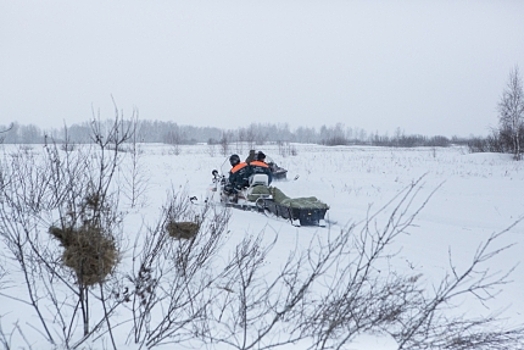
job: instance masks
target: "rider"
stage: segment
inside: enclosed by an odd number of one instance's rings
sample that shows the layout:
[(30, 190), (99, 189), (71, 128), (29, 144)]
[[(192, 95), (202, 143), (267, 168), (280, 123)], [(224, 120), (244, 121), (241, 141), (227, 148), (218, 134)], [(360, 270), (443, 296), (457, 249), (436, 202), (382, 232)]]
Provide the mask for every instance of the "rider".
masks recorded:
[(255, 150), (251, 150), (250, 149), (249, 154), (245, 161), (249, 164), (250, 162), (255, 161), (257, 157), (256, 156), (256, 152)]
[(227, 193), (231, 194), (240, 190), (248, 186), (248, 179), (251, 174), (251, 169), (246, 162), (241, 162), (240, 157), (236, 154), (232, 154), (229, 159), (232, 168), (229, 173), (229, 183), (225, 186), (224, 191)]
[(269, 166), (268, 165), (265, 161), (266, 157), (264, 153), (260, 150), (257, 154), (256, 160), (249, 163), (249, 165), (251, 169), (251, 174), (266, 174), (268, 177), (268, 183), (269, 185), (272, 181), (272, 173)]

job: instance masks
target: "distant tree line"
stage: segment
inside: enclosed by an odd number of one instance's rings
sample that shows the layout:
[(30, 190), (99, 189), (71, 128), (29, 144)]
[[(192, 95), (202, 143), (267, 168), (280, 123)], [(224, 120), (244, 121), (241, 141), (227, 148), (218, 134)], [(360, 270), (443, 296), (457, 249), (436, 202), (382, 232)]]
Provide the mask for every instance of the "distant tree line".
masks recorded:
[[(181, 125), (171, 121), (129, 120), (124, 125), (132, 123), (136, 126), (136, 140), (143, 143), (163, 143), (175, 146), (204, 143), (223, 147), (227, 144), (242, 142), (253, 148), (257, 145), (272, 143), (276, 144), (285, 143), (304, 143), (319, 144), (331, 146), (346, 145), (364, 145), (398, 147), (412, 147), (431, 146), (446, 147), (452, 144), (468, 144), (477, 140), (473, 138), (465, 139), (457, 137), (409, 135), (398, 129), (391, 136), (387, 134), (370, 133), (358, 128), (346, 127), (342, 122), (332, 126), (323, 125), (318, 129), (311, 127), (299, 127), (292, 132), (288, 124), (253, 123), (248, 126), (235, 129), (222, 129), (214, 127), (198, 127), (186, 125)], [(26, 125), (15, 123), (9, 126), (0, 126), (0, 130), (6, 130), (2, 135), (2, 142), (9, 144), (39, 144), (44, 143), (50, 139), (58, 143), (92, 143), (90, 136), (93, 127), (87, 122), (60, 128), (42, 129), (32, 124)], [(108, 120), (99, 124), (109, 126), (112, 122)]]

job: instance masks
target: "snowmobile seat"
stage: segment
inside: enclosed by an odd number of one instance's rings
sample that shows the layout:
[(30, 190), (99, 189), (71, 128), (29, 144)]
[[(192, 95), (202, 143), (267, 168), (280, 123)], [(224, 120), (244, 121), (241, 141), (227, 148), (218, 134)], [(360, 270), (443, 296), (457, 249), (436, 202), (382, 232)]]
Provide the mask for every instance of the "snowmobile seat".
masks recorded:
[(268, 187), (269, 183), (269, 179), (267, 175), (265, 174), (253, 174), (249, 179), (249, 183), (251, 187), (259, 185), (262, 185)]
[(258, 202), (261, 200), (272, 199), (272, 196), (268, 187), (269, 178), (267, 174), (254, 174), (249, 178), (250, 186), (246, 191), (248, 201), (254, 202)]

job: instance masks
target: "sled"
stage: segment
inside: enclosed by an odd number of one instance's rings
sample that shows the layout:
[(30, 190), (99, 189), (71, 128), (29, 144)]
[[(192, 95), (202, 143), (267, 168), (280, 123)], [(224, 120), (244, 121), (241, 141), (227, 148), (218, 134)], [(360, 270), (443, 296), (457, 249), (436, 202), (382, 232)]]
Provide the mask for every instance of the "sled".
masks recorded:
[(325, 215), (328, 209), (306, 208), (294, 208), (289, 206), (278, 204), (273, 201), (266, 201), (265, 203), (267, 210), (276, 216), (281, 218), (288, 219), (296, 226), (325, 226)]

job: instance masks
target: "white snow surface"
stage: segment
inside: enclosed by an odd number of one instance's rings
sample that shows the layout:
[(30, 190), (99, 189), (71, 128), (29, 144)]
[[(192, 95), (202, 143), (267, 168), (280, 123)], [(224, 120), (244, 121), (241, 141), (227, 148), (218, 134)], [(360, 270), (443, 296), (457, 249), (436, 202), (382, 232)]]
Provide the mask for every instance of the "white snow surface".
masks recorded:
[[(486, 153), (482, 154), (471, 154), (463, 147), (413, 149), (359, 146), (328, 146), (294, 144), (297, 155), (280, 155), (278, 145), (256, 146), (289, 171), (288, 180), (273, 183), (290, 197), (315, 196), (330, 206), (326, 216), (330, 224), (325, 227), (294, 227), (287, 221), (268, 217), (258, 213), (231, 209), (232, 214), (228, 227), (232, 246), (245, 235), (262, 232), (271, 240), (275, 235), (279, 238), (271, 254), (270, 265), (276, 268), (285, 261), (290, 249), (306, 247), (313, 238), (342, 230), (352, 224), (361, 222), (371, 213), (383, 206), (408, 185), (422, 177), (422, 187), (416, 198), (421, 202), (433, 194), (408, 231), (393, 244), (392, 249), (398, 252), (395, 265), (399, 269), (415, 269), (423, 273), (429, 286), (449, 269), (449, 255), (458, 267), (469, 263), (478, 245), (486, 240), (490, 234), (504, 230), (524, 215), (524, 162), (513, 161), (510, 155)], [(142, 144), (141, 148), (141, 172), (147, 180), (147, 191), (141, 199), (138, 209), (129, 209), (125, 222), (124, 257), (118, 269), (125, 271), (126, 264), (130, 264), (128, 252), (134, 241), (134, 235), (147, 223), (156, 220), (171, 188), (196, 196), (199, 202), (204, 202), (211, 179), (211, 170), (220, 168), (226, 157), (219, 154), (218, 145), (215, 150), (206, 145), (180, 146), (180, 155), (175, 155), (171, 146), (160, 144)], [(522, 294), (524, 287), (524, 271), (520, 263), (524, 256), (523, 236), (523, 224), (517, 224), (503, 238), (501, 244), (516, 243), (513, 247), (491, 261), (493, 271), (505, 271), (516, 265), (511, 284), (506, 285), (499, 295), (486, 306), (466, 301), (457, 307), (464, 313), (489, 313), (500, 309), (511, 324), (524, 323), (524, 305)], [(36, 322), (33, 310), (16, 301), (6, 298), (5, 291), (0, 295), (0, 312), (4, 332), (17, 321), (24, 324)], [(388, 350), (396, 348), (394, 339), (365, 335), (344, 348), (359, 350), (367, 349)], [(231, 151), (245, 157), (248, 152), (247, 146), (233, 145)], [(32, 152), (41, 152), (42, 146), (33, 146)], [(6, 253), (1, 254), (2, 263), (7, 265)], [(298, 344), (283, 349), (302, 349)], [(13, 285), (21, 285), (23, 281), (14, 281)], [(118, 339), (121, 345), (125, 340), (125, 336)], [(20, 292), (23, 299), (24, 289), (22, 285)], [(216, 350), (228, 348), (217, 345)], [(121, 348), (133, 348), (129, 344)], [(125, 325), (120, 328), (125, 332)]]

